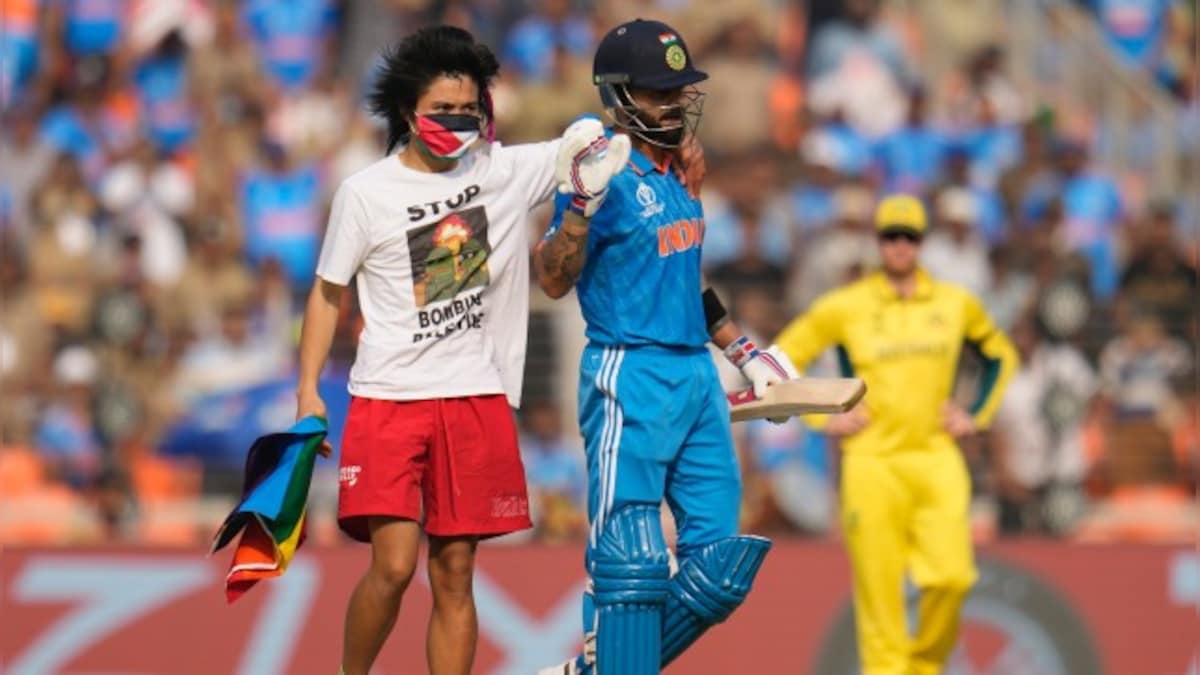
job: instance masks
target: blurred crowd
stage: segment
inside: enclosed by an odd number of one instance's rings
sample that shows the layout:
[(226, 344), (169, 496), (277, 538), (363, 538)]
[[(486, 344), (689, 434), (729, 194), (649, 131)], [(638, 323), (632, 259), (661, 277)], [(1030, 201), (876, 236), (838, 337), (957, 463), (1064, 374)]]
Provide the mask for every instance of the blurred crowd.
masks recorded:
[[(1023, 362), (992, 430), (966, 444), (978, 494), (972, 510), (979, 538), (1027, 533), (1093, 541), (1191, 539), (1200, 521), (1193, 503), (1197, 485), (1197, 207), (1189, 190), (1163, 191), (1093, 160), (1106, 128), (1087, 100), (1046, 100), (1013, 75), (1005, 45), (992, 42), (1004, 3), (968, 3), (928, 21), (926, 4), (872, 1), (730, 0), (718, 3), (543, 0), (9, 0), (3, 4), (0, 158), (0, 542), (61, 543), (120, 541), (188, 545), (207, 539), (237, 493), (245, 429), (280, 428), (291, 422), (297, 331), (332, 193), (340, 181), (382, 153), (381, 125), (363, 111), (362, 98), (380, 49), (417, 26), (436, 21), (461, 25), (494, 47), (504, 67), (494, 95), (499, 135), (506, 143), (549, 139), (581, 112), (601, 112), (589, 75), (592, 49), (608, 27), (638, 15), (659, 17), (679, 29), (709, 80), (700, 134), (708, 157), (704, 265), (743, 327), (765, 343), (820, 293), (870, 270), (876, 262), (870, 215), (881, 193), (903, 190), (926, 199), (934, 224), (922, 256), (931, 273), (976, 291), (1021, 350)], [(744, 527), (757, 532), (835, 535), (837, 443), (796, 422), (734, 427), (745, 476)], [(1170, 92), (1185, 145), (1200, 136), (1194, 3), (1093, 1), (1081, 5), (1110, 42), (1114, 62)], [(540, 369), (576, 367), (532, 358), (520, 424), (539, 538), (570, 541), (585, 531), (586, 478), (569, 400)], [(328, 377), (333, 389), (351, 362), (360, 319), (352, 300), (345, 305)], [(319, 473), (313, 489), (313, 537), (333, 541), (334, 480)], [(530, 342), (551, 340), (568, 302), (537, 310)], [(969, 399), (978, 370), (968, 357), (956, 391)], [(1048, 44), (1036, 71), (1052, 79), (1056, 55)], [(1184, 162), (1179, 171), (1194, 186), (1198, 167)], [(952, 66), (932, 73), (935, 55)]]

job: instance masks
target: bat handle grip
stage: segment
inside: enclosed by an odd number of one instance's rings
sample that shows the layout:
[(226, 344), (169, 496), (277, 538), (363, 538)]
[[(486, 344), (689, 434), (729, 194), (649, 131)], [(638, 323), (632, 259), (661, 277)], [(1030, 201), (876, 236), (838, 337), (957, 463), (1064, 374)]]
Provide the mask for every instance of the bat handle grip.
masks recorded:
[(748, 388), (741, 390), (727, 393), (727, 399), (730, 405), (737, 405), (751, 402), (757, 400), (755, 396), (752, 388)]

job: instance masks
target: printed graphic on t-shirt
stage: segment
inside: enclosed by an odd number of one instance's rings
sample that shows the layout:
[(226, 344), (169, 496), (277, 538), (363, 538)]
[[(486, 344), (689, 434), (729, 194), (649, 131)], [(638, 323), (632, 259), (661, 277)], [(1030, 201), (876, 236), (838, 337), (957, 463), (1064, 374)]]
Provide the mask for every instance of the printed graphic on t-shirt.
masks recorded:
[(480, 206), (448, 215), (435, 223), (409, 231), (407, 235), (413, 272), (415, 302), (418, 307), (453, 298), (464, 290), (487, 286), (489, 282), (487, 261), (490, 251), (487, 235), (488, 223), (484, 207)]
[[(409, 248), (413, 270), (414, 298), (418, 309), (417, 316), (420, 332), (413, 333), (412, 342), (439, 339), (458, 331), (481, 328), (483, 318), (483, 293), (490, 280), (487, 262), (491, 249), (488, 239), (488, 222), (484, 206), (480, 206), (448, 215), (436, 223), (411, 230), (408, 234)], [(472, 289), (478, 289), (465, 295), (459, 295)]]

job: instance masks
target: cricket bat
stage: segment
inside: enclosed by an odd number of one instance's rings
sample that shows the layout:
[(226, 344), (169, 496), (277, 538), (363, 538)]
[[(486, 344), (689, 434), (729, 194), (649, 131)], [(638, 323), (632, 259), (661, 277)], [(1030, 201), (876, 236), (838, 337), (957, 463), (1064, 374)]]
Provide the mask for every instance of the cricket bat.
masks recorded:
[(862, 379), (855, 378), (801, 377), (780, 382), (768, 387), (762, 399), (756, 399), (752, 388), (726, 394), (731, 408), (731, 422), (765, 418), (780, 418), (808, 414), (824, 413), (831, 414), (845, 412), (854, 407), (866, 393), (866, 386)]

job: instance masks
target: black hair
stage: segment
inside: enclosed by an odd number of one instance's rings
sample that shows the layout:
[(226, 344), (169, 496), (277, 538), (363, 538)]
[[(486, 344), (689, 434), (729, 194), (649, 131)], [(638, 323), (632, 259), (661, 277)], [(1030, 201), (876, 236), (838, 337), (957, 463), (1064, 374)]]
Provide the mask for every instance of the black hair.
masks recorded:
[(436, 26), (423, 28), (408, 36), (385, 53), (368, 98), (368, 109), (388, 122), (388, 153), (399, 144), (407, 142), (411, 131), (408, 119), (413, 115), (419, 97), (437, 77), (444, 75), (464, 75), (472, 78), (480, 90), (481, 108), (490, 114), (486, 92), (499, 70), (499, 63), (490, 49), (485, 45), (476, 41), (469, 32), (453, 26)]

